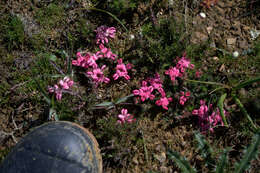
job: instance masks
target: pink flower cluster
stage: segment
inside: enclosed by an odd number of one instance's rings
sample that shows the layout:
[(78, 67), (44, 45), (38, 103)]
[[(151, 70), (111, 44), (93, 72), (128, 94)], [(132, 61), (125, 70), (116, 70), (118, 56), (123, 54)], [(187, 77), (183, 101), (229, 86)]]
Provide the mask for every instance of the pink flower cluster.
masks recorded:
[[(140, 96), (136, 99), (141, 99), (142, 103), (143, 102), (148, 99), (152, 100), (156, 97), (155, 96), (152, 92), (155, 90), (156, 90), (161, 94), (161, 98), (160, 99), (156, 101), (156, 105), (161, 106), (165, 109), (168, 110), (168, 106), (172, 99), (171, 97), (167, 98), (165, 92), (163, 88), (162, 82), (158, 73), (156, 73), (154, 78), (148, 78), (147, 81), (142, 81), (142, 85), (140, 89), (136, 90), (133, 91), (133, 94), (137, 96)], [(148, 81), (150, 84), (150, 86), (148, 86)]]
[[(222, 126), (224, 126), (224, 124), (222, 120), (222, 118), (218, 109), (214, 112), (214, 110), (210, 115), (210, 110), (212, 110), (212, 104), (209, 105), (209, 107), (207, 106), (205, 101), (204, 100), (200, 100), (200, 103), (201, 105), (199, 109), (194, 109), (192, 112), (193, 115), (197, 115), (199, 119), (199, 125), (201, 129), (203, 132), (209, 129), (212, 132), (214, 132), (214, 130), (213, 128), (219, 124)], [(226, 111), (224, 111), (225, 117), (226, 115)]]
[(127, 80), (131, 79), (130, 78), (129, 74), (128, 76), (128, 71), (126, 70), (130, 70), (132, 68), (131, 65), (131, 64), (124, 65), (126, 64), (124, 64), (122, 59), (120, 59), (117, 61), (118, 63), (116, 67), (116, 72), (113, 76), (114, 80), (116, 80), (120, 77), (123, 77)]
[(115, 38), (116, 29), (113, 27), (108, 27), (103, 25), (99, 27), (94, 31), (97, 33), (96, 38), (96, 44), (103, 44), (108, 43), (108, 39), (111, 38)]
[(103, 72), (106, 67), (104, 64), (101, 68), (94, 68), (93, 71), (92, 71), (87, 72), (87, 75), (93, 79), (94, 83), (98, 84), (99, 83), (104, 83), (102, 82), (107, 83), (109, 83), (110, 79), (106, 77), (105, 77)]
[(177, 77), (182, 77), (186, 70), (187, 69), (189, 68), (192, 69), (194, 68), (194, 65), (190, 63), (190, 60), (186, 58), (186, 54), (184, 54), (179, 60), (176, 65), (175, 67), (170, 67), (167, 71), (166, 69), (165, 74), (170, 76), (172, 82), (174, 82), (175, 81)]
[[(72, 64), (76, 66), (79, 66), (84, 68), (87, 69), (91, 68), (91, 71), (87, 71), (86, 74), (88, 77), (92, 78), (93, 82), (98, 86), (98, 84), (103, 83), (109, 83), (110, 79), (104, 76), (104, 70), (106, 66), (104, 65), (100, 68), (97, 63), (97, 60), (101, 58), (107, 58), (112, 60), (115, 61), (117, 57), (117, 55), (113, 53), (112, 52), (110, 48), (105, 47), (104, 43), (108, 43), (110, 37), (111, 38), (115, 38), (116, 29), (113, 27), (100, 26), (94, 31), (97, 33), (96, 38), (96, 42), (99, 46), (100, 50), (93, 54), (88, 52), (84, 55), (82, 55), (79, 51), (77, 54), (77, 58), (76, 60), (72, 60)], [(113, 79), (116, 80), (120, 77), (122, 77), (129, 81), (130, 77), (127, 70), (131, 70), (131, 64), (124, 64), (122, 59), (118, 59), (120, 60), (117, 60), (116, 72), (113, 76)]]
[(66, 76), (65, 78), (64, 76), (64, 79), (59, 81), (57, 85), (56, 83), (53, 87), (50, 87), (49, 85), (48, 90), (50, 93), (54, 93), (56, 94), (56, 98), (57, 100), (61, 100), (62, 98), (62, 92), (63, 92), (70, 89), (73, 86), (74, 82), (74, 81), (70, 79), (70, 78)]
[(179, 99), (179, 103), (182, 105), (184, 105), (186, 101), (187, 101), (190, 96), (190, 92), (186, 92), (186, 93), (182, 91), (180, 92), (181, 96)]
[(133, 115), (129, 114), (127, 109), (122, 109), (121, 112), (122, 113), (118, 115), (119, 120), (117, 122), (120, 124), (127, 123), (125, 122), (130, 123), (131, 123), (137, 120), (133, 118)]

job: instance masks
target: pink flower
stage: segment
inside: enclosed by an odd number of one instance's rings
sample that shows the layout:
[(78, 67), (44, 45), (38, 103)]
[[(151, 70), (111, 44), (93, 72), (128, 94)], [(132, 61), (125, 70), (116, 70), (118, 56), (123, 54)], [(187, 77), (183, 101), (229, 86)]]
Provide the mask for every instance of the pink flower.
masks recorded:
[(113, 54), (110, 48), (107, 48), (102, 44), (99, 45), (100, 51), (96, 52), (102, 57), (105, 57), (110, 59), (115, 60), (115, 58), (118, 56), (115, 54)]
[[(206, 101), (202, 100), (200, 102), (201, 105), (199, 109), (194, 109), (192, 112), (193, 115), (197, 115), (199, 119), (199, 124), (201, 131), (211, 130), (209, 131), (214, 132), (214, 130), (213, 128), (219, 124), (222, 126), (225, 124), (223, 122), (218, 107), (216, 111), (213, 111), (210, 115), (209, 110), (212, 109), (212, 104), (209, 105), (209, 109), (205, 102)], [(224, 111), (225, 117), (226, 115), (226, 111)]]
[(162, 82), (160, 78), (160, 77), (159, 73), (156, 73), (154, 78), (148, 78), (148, 82), (152, 85), (150, 86), (153, 86), (153, 88), (158, 90), (162, 88), (163, 87)]
[(61, 89), (69, 89), (74, 83), (74, 81), (70, 79), (70, 78), (66, 76), (65, 78), (64, 76), (64, 79), (59, 81), (59, 85), (63, 88)]
[(175, 67), (169, 67), (171, 68), (167, 70), (166, 69), (165, 74), (170, 76), (171, 80), (172, 81), (174, 82), (175, 81), (177, 77), (182, 77), (184, 73), (187, 68), (193, 69), (194, 67), (194, 65), (190, 63), (190, 60), (186, 58), (186, 54), (184, 54), (182, 58), (178, 61)]
[(171, 81), (175, 81), (176, 77), (179, 77), (180, 76), (180, 72), (178, 68), (174, 67), (169, 68), (171, 69), (165, 71), (165, 74), (170, 76), (171, 80)]
[(195, 77), (198, 78), (200, 78), (202, 74), (202, 72), (198, 71), (195, 72)]
[(182, 57), (178, 62), (176, 66), (179, 70), (180, 68), (181, 73), (184, 73), (187, 68), (192, 68), (190, 69), (194, 68), (194, 65), (190, 63), (190, 59), (189, 61), (186, 57)]
[(92, 54), (88, 53), (84, 56), (83, 57), (79, 51), (77, 54), (77, 60), (72, 60), (72, 64), (76, 66), (79, 66), (84, 68), (93, 67), (91, 68), (96, 68), (98, 67), (96, 63), (96, 60), (101, 56), (97, 54), (90, 55)]
[(55, 93), (56, 94), (56, 98), (57, 100), (61, 100), (62, 96), (63, 89), (64, 90), (68, 90), (73, 86), (74, 82), (74, 81), (70, 79), (70, 78), (66, 76), (66, 77), (58, 82), (58, 86), (56, 83), (53, 87), (48, 87), (48, 91), (51, 93)]
[(131, 79), (130, 78), (129, 74), (128, 76), (127, 66), (124, 64), (123, 63), (121, 58), (120, 60), (119, 58), (118, 63), (116, 67), (116, 72), (113, 76), (114, 80), (116, 80), (120, 77), (123, 77), (127, 80)]
[(168, 110), (168, 107), (167, 107), (169, 104), (170, 101), (171, 103), (172, 99), (170, 96), (169, 98), (165, 97), (161, 97), (160, 100), (158, 100), (156, 101), (156, 105), (161, 106), (166, 110)]
[(153, 87), (151, 86), (147, 86), (147, 82), (146, 81), (142, 81), (142, 86), (139, 90), (135, 90), (134, 89), (133, 94), (138, 96), (138, 94), (141, 98), (142, 103), (143, 102), (148, 99), (154, 100), (153, 99), (156, 97), (152, 94), (153, 90)]
[(182, 90), (182, 92), (180, 92), (181, 94), (181, 98), (180, 96), (179, 103), (182, 105), (184, 105), (186, 101), (187, 101), (189, 96), (190, 96), (190, 92), (186, 92), (185, 94)]
[(134, 122), (136, 119), (133, 118), (133, 115), (128, 114), (128, 110), (126, 109), (122, 109), (121, 112), (122, 113), (118, 115), (119, 120), (117, 122), (120, 124), (126, 123), (124, 122), (130, 123)]
[(99, 26), (101, 27), (99, 27), (94, 31), (97, 33), (96, 38), (96, 44), (101, 44), (108, 43), (109, 36), (111, 38), (115, 38), (116, 29), (113, 27)]
[(93, 79), (93, 80), (96, 84), (97, 85), (100, 83), (109, 83), (110, 79), (104, 76), (103, 72), (106, 67), (104, 64), (101, 68), (96, 68), (92, 70), (94, 71), (91, 71), (87, 72), (87, 75)]
[(87, 62), (88, 58), (89, 60), (90, 55), (88, 54), (87, 54), (84, 56), (83, 57), (79, 51), (77, 54), (77, 60), (72, 60), (72, 64), (76, 66), (80, 66), (84, 68), (88, 68), (89, 66)]

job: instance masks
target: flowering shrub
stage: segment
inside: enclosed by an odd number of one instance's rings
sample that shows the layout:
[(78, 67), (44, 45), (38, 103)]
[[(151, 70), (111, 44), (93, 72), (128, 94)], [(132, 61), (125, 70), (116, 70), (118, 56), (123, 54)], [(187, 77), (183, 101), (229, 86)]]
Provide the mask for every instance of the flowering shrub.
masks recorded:
[(129, 114), (128, 115), (128, 110), (126, 109), (122, 109), (121, 112), (122, 113), (118, 115), (119, 120), (117, 122), (120, 124), (127, 123), (125, 122), (130, 123), (131, 123), (137, 120), (133, 118), (133, 115)]
[[(117, 55), (112, 52), (110, 48), (106, 48), (104, 44), (109, 42), (109, 38), (115, 38), (116, 29), (113, 27), (100, 26), (94, 31), (97, 33), (96, 38), (96, 44), (98, 44), (100, 50), (95, 53), (94, 54), (89, 52), (84, 56), (83, 57), (79, 51), (77, 54), (77, 60), (72, 60), (72, 64), (76, 66), (82, 67), (86, 69), (91, 69), (86, 72), (86, 75), (92, 79), (96, 86), (96, 87), (100, 84), (104, 82), (105, 83), (109, 83), (110, 79), (104, 75), (104, 70), (106, 66), (104, 65), (100, 68), (97, 63), (96, 61), (101, 58), (107, 58), (112, 60), (115, 61), (117, 57)], [(124, 64), (122, 59), (120, 58), (121, 59), (117, 60), (116, 72), (113, 76), (113, 79), (116, 80), (120, 77), (124, 77), (127, 81), (131, 78), (128, 74), (128, 70), (132, 68), (130, 64)]]
[[(130, 80), (130, 75), (129, 77), (128, 70), (132, 68), (132, 64), (124, 64), (122, 58), (117, 59), (118, 56), (116, 54), (112, 53), (111, 49), (106, 47), (105, 44), (108, 43), (110, 38), (115, 38), (116, 29), (113, 27), (100, 26), (94, 31), (97, 33), (96, 38), (96, 44), (98, 44), (100, 50), (95, 53), (88, 52), (84, 54), (80, 52), (77, 53), (77, 60), (72, 60), (72, 64), (86, 69), (86, 75), (92, 79), (96, 86), (102, 83), (109, 83), (110, 79), (104, 75), (104, 71), (106, 68), (106, 64), (101, 67), (97, 64), (97, 60), (104, 58), (108, 58), (114, 62), (117, 62), (114, 75), (112, 76), (114, 80), (118, 80), (121, 77), (126, 80)], [(156, 98), (155, 104), (158, 106), (162, 106), (163, 109), (168, 110), (169, 103), (174, 100), (170, 97), (166, 96), (162, 81), (159, 73), (155, 73), (154, 77), (150, 77), (145, 80), (141, 81), (141, 87), (132, 91), (133, 95), (138, 97), (136, 97), (138, 102), (140, 99), (142, 103), (147, 100), (153, 100)], [(205, 131), (209, 129), (212, 133), (214, 127), (219, 124), (224, 125), (218, 109), (214, 112), (209, 113), (209, 110), (212, 109), (212, 105), (206, 106), (205, 101), (201, 100), (200, 103), (201, 104), (199, 109), (194, 109), (192, 112), (193, 115), (197, 115), (199, 118), (199, 124), (201, 131)], [(165, 70), (164, 74), (168, 75), (173, 83), (173, 85), (177, 78), (183, 78), (188, 68), (193, 70), (194, 66), (186, 56), (185, 52), (182, 57), (177, 59), (177, 61), (174, 66), (169, 67), (169, 69)], [(61, 100), (62, 96), (62, 92), (69, 89), (73, 85), (73, 81), (67, 77), (62, 80), (60, 80), (58, 84), (48, 88), (50, 93), (55, 93), (57, 100)], [(118, 123), (122, 124), (127, 122), (128, 124), (136, 120), (129, 114), (127, 109), (122, 109), (120, 114), (118, 116)], [(179, 103), (180, 105), (184, 105), (190, 97), (191, 93), (182, 91), (180, 92)], [(198, 70), (195, 74), (195, 78), (199, 78), (201, 74)]]
[(55, 93), (56, 97), (57, 100), (61, 100), (62, 97), (62, 93), (67, 90), (68, 90), (73, 86), (74, 82), (74, 81), (70, 79), (70, 78), (66, 76), (65, 78), (64, 76), (64, 79), (59, 81), (57, 85), (56, 83), (53, 87), (50, 87), (49, 85), (48, 90), (50, 93)]
[[(193, 115), (197, 115), (199, 119), (199, 125), (202, 131), (211, 130), (209, 131), (214, 132), (214, 130), (213, 128), (219, 124), (222, 126), (224, 126), (224, 124), (220, 115), (219, 109), (217, 107), (217, 110), (212, 112), (210, 115), (210, 110), (212, 110), (212, 104), (209, 105), (209, 107), (207, 106), (205, 101), (204, 100), (200, 100), (200, 105), (201, 105), (199, 109), (194, 109), (192, 112)], [(226, 111), (224, 111), (225, 117), (226, 115)]]
[[(155, 90), (156, 90), (160, 93), (161, 97), (159, 100), (157, 100), (155, 104), (164, 108), (162, 109), (168, 110), (168, 106), (172, 99), (171, 97), (167, 98), (165, 92), (163, 88), (163, 82), (160, 77), (161, 76), (157, 73), (156, 73), (154, 78), (148, 78), (147, 80), (142, 82), (142, 87), (138, 90), (134, 90), (133, 93), (134, 95), (139, 96), (138, 101), (140, 98), (142, 102), (148, 99), (153, 100), (155, 97), (155, 95), (151, 93)], [(184, 54), (182, 58), (180, 58), (175, 67), (170, 67), (167, 71), (166, 69), (165, 74), (170, 76), (171, 81), (173, 82), (175, 81), (177, 77), (182, 77), (188, 68), (193, 69), (194, 65), (190, 63), (190, 60), (186, 58), (186, 54)], [(179, 102), (182, 106), (187, 101), (189, 96), (190, 96), (190, 92), (181, 92), (181, 96)], [(147, 85), (147, 82), (149, 82), (150, 86)]]

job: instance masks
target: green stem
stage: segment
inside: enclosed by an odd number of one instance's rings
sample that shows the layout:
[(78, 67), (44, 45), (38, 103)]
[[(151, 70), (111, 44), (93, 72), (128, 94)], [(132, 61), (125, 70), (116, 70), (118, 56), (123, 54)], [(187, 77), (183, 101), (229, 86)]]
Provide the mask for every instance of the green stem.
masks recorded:
[(243, 105), (240, 101), (236, 96), (233, 96), (233, 100), (234, 99), (236, 103), (239, 107), (242, 112), (246, 117), (252, 126), (255, 131), (257, 130), (257, 128), (255, 124), (254, 125), (253, 121), (250, 116), (247, 112)]
[(224, 112), (224, 110), (223, 105), (225, 104), (223, 104), (225, 99), (227, 95), (226, 93), (222, 95), (219, 100), (218, 105), (220, 112), (220, 114), (224, 123), (225, 126), (228, 126)]
[(94, 7), (91, 7), (87, 8), (82, 8), (80, 9), (87, 10), (92, 10), (101, 12), (105, 13), (109, 15), (122, 25), (123, 27), (126, 31), (127, 33), (128, 31), (128, 30), (125, 26), (116, 16), (109, 12), (105, 10), (99, 9)]
[(196, 80), (184, 79), (189, 82), (200, 83), (204, 84), (215, 85), (222, 86), (224, 88), (230, 89), (231, 87), (227, 85), (221, 83), (213, 82), (200, 81)]

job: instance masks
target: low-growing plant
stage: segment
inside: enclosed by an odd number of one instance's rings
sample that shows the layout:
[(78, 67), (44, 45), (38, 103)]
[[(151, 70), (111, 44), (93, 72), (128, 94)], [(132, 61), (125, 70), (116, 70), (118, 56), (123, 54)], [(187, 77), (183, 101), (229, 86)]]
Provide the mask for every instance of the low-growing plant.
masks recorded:
[(205, 84), (221, 86), (210, 92), (217, 92), (215, 91), (224, 89), (226, 92), (219, 98), (218, 105), (219, 111), (225, 126), (229, 126), (228, 125), (225, 115), (223, 105), (225, 98), (226, 100), (227, 95), (231, 96), (240, 109), (251, 125), (253, 130), (255, 131), (259, 128), (253, 123), (253, 121), (249, 115), (241, 102), (237, 96), (237, 91), (242, 88), (256, 82), (258, 82), (260, 81), (260, 77), (257, 77), (257, 78), (245, 81), (235, 85), (236, 86), (231, 86), (219, 83), (213, 82), (207, 82), (192, 80), (188, 80), (186, 81), (200, 83)]
[(17, 16), (9, 14), (1, 16), (0, 21), (1, 24), (0, 27), (2, 35), (3, 36), (1, 36), (3, 40), (2, 41), (5, 46), (6, 44), (7, 49), (9, 50), (13, 49), (22, 48), (24, 44), (25, 40), (24, 26), (22, 22), (18, 16)]
[[(213, 149), (211, 147), (207, 142), (204, 137), (197, 132), (196, 134), (195, 132), (195, 137), (198, 143), (198, 145), (197, 146), (204, 161), (207, 167), (209, 168), (210, 172), (215, 172), (220, 173), (229, 172), (231, 171), (225, 169), (228, 164), (228, 153), (230, 149), (225, 149), (222, 151), (222, 155), (220, 156), (218, 161), (217, 163), (213, 157), (212, 159), (212, 153)], [(240, 161), (235, 163), (233, 170), (233, 172), (238, 173), (242, 173), (248, 169), (250, 168), (250, 162), (257, 157), (259, 152), (260, 138), (260, 130), (257, 130), (253, 137), (253, 138), (249, 147), (247, 147), (244, 151), (244, 155)], [(197, 172), (195, 168), (191, 166), (187, 159), (179, 154), (178, 152), (173, 151), (169, 150), (167, 153), (169, 159), (174, 161), (183, 173), (193, 173)]]

